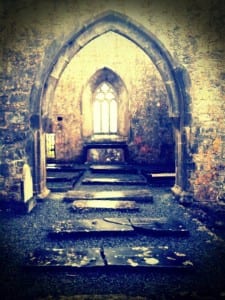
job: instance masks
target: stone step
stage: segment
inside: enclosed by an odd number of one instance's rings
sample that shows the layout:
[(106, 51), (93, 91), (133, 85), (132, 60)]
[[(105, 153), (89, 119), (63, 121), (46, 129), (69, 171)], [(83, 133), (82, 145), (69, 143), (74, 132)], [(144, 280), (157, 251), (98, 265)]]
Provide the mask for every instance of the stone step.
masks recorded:
[(111, 177), (104, 176), (100, 177), (101, 176), (91, 177), (86, 177), (82, 180), (82, 184), (91, 185), (98, 184), (102, 185), (107, 184), (114, 184), (133, 185), (146, 185), (147, 183), (147, 181), (145, 177), (143, 176), (134, 176), (136, 175), (131, 176), (128, 175), (123, 177), (119, 176)]
[(73, 181), (77, 181), (83, 174), (83, 172), (77, 171), (79, 172), (67, 173), (66, 172), (60, 173), (55, 173), (51, 174), (47, 173), (47, 179), (46, 177), (47, 182), (60, 182)]
[(135, 201), (122, 201), (112, 200), (108, 200), (104, 199), (106, 200), (77, 200), (72, 203), (72, 207), (74, 211), (87, 210), (108, 210), (127, 211), (137, 211), (139, 210), (139, 206), (137, 205)]
[(104, 165), (98, 164), (100, 165), (91, 165), (89, 169), (93, 172), (91, 173), (111, 173), (109, 174), (115, 173), (122, 174), (126, 173), (131, 174), (137, 174), (138, 172), (139, 171), (135, 168), (131, 166), (125, 165), (114, 165), (112, 164), (108, 165)]
[(64, 172), (62, 173), (58, 173), (58, 175), (57, 176), (54, 172), (54, 176), (48, 176), (47, 179), (47, 187), (53, 192), (65, 192), (69, 190), (73, 189), (73, 187), (78, 181), (83, 174), (83, 172), (70, 173), (66, 173)]
[(62, 237), (70, 235), (75, 236), (94, 234), (98, 233), (102, 234), (129, 233), (133, 233), (157, 235), (168, 235), (185, 236), (189, 234), (189, 232), (181, 221), (176, 219), (168, 218), (137, 218), (133, 217), (127, 218), (119, 217), (121, 218), (111, 218), (75, 220), (69, 220), (56, 222), (52, 227), (50, 231), (50, 235), (56, 237)]
[(159, 184), (164, 182), (175, 181), (175, 178), (176, 174), (172, 172), (167, 172), (169, 173), (164, 172), (160, 173), (155, 173), (143, 172), (144, 175), (148, 182), (149, 183), (159, 183)]
[(95, 200), (99, 199), (100, 200), (104, 199), (111, 200), (133, 200), (137, 202), (151, 202), (153, 201), (153, 197), (151, 191), (147, 189), (134, 189), (134, 190), (112, 191), (101, 191), (95, 192), (97, 191), (76, 190), (68, 191), (65, 195), (64, 200), (68, 202), (71, 202), (75, 200), (84, 200), (91, 199)]
[(49, 182), (61, 182), (72, 181), (77, 178), (73, 176), (63, 177), (47, 176), (46, 181)]
[(71, 172), (84, 171), (87, 169), (84, 167), (71, 164), (67, 163), (69, 164), (63, 163), (65, 164), (57, 163), (48, 163), (46, 167), (47, 172)]
[(124, 271), (124, 268), (136, 270), (160, 268), (168, 269), (193, 269), (194, 265), (184, 252), (170, 250), (168, 246), (160, 246), (156, 247), (150, 246), (142, 247), (137, 245), (129, 248), (128, 247), (114, 248), (91, 248), (81, 249), (71, 248), (67, 249), (59, 248), (37, 249), (32, 253), (28, 257), (25, 261), (25, 266), (30, 268), (50, 270), (60, 270), (58, 269), (66, 270), (71, 269), (80, 270), (84, 270), (96, 268), (103, 268), (108, 271), (112, 268), (118, 268)]
[(175, 179), (175, 175), (177, 174), (174, 173), (155, 173), (157, 174), (151, 173), (151, 178), (154, 179)]
[(67, 191), (72, 189), (74, 188), (74, 184), (76, 183), (72, 182), (47, 182), (47, 188), (52, 192), (67, 192)]

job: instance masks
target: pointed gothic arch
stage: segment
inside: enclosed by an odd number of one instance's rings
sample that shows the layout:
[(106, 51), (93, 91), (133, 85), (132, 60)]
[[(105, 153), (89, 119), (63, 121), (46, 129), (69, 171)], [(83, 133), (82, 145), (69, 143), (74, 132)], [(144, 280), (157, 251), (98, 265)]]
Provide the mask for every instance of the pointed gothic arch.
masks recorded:
[(62, 47), (55, 45), (55, 53), (57, 53), (54, 59), (48, 58), (35, 83), (32, 89), (31, 96), (31, 123), (34, 133), (33, 178), (34, 176), (34, 190), (43, 197), (47, 194), (45, 168), (45, 155), (44, 134), (45, 128), (48, 123), (48, 116), (51, 106), (51, 99), (53, 98), (55, 89), (62, 73), (73, 57), (75, 55), (90, 42), (100, 36), (108, 32), (114, 32), (130, 40), (143, 50), (149, 57), (158, 70), (165, 85), (167, 91), (169, 102), (169, 115), (172, 120), (175, 133), (175, 137), (176, 149), (175, 148), (176, 179), (174, 191), (180, 194), (188, 190), (188, 180), (186, 172), (187, 159), (185, 127), (189, 119), (189, 112), (188, 102), (189, 98), (187, 89), (188, 87), (187, 75), (184, 69), (176, 63), (162, 43), (150, 32), (143, 27), (126, 16), (116, 12), (109, 11), (98, 16), (78, 30), (75, 33)]

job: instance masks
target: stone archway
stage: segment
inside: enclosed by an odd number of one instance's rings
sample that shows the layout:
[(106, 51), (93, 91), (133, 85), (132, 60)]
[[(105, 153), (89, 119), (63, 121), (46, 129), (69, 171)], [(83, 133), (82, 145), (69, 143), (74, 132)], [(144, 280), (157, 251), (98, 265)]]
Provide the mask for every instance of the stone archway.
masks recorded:
[(58, 82), (64, 70), (74, 55), (75, 55), (92, 40), (108, 32), (114, 32), (130, 40), (143, 50), (147, 54), (158, 70), (165, 85), (167, 91), (169, 102), (169, 116), (172, 120), (175, 134), (175, 144), (176, 142), (175, 157), (176, 181), (173, 190), (176, 194), (182, 195), (188, 190), (187, 165), (188, 161), (187, 154), (187, 140), (185, 128), (189, 119), (187, 99), (188, 95), (186, 85), (186, 75), (185, 70), (176, 63), (164, 46), (152, 33), (148, 32), (145, 28), (129, 19), (128, 17), (114, 12), (108, 12), (98, 16), (88, 24), (87, 24), (80, 30), (74, 34), (71, 38), (62, 48), (58, 49), (58, 53), (54, 60), (48, 62), (47, 67), (43, 70), (32, 89), (31, 98), (31, 111), (32, 115), (31, 119), (34, 132), (34, 154), (33, 158), (34, 182), (34, 191), (42, 197), (46, 196), (47, 192), (46, 186), (45, 163), (45, 146), (44, 135), (45, 129), (48, 123), (48, 113), (50, 109), (51, 100)]

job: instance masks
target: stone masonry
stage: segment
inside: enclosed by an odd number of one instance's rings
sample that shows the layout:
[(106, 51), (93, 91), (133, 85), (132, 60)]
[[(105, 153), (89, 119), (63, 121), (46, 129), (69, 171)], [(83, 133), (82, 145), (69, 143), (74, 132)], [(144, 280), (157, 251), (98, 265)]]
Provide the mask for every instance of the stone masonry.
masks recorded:
[[(225, 199), (225, 55), (225, 6), (222, 0), (195, 1), (191, 0), (178, 1), (150, 0), (128, 1), (98, 1), (80, 0), (56, 1), (52, 0), (42, 1), (25, 0), (21, 1), (1, 1), (0, 12), (1, 16), (0, 79), (0, 203), (25, 203), (28, 196), (47, 195), (45, 180), (45, 132), (56, 132), (57, 123), (61, 119), (63, 124), (64, 144), (57, 159), (78, 161), (82, 153), (83, 143), (88, 136), (83, 133), (89, 117), (82, 112), (84, 102), (83, 93), (96, 72), (105, 67), (117, 74), (124, 84), (121, 103), (126, 103), (128, 119), (122, 131), (127, 139), (132, 161), (145, 164), (160, 163), (164, 157), (176, 165), (176, 184), (173, 190), (181, 196), (186, 195), (193, 197), (197, 201), (216, 201), (222, 204)], [(34, 184), (32, 188), (26, 187), (27, 183)]]

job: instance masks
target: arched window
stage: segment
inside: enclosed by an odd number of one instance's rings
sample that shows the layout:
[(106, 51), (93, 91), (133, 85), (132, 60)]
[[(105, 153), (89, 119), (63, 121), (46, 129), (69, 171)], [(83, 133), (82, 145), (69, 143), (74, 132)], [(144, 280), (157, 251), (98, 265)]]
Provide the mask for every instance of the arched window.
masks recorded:
[(113, 87), (107, 82), (104, 82), (99, 85), (95, 91), (94, 95), (93, 106), (93, 128), (94, 134), (113, 134), (117, 133), (117, 120), (118, 110), (117, 95)]

